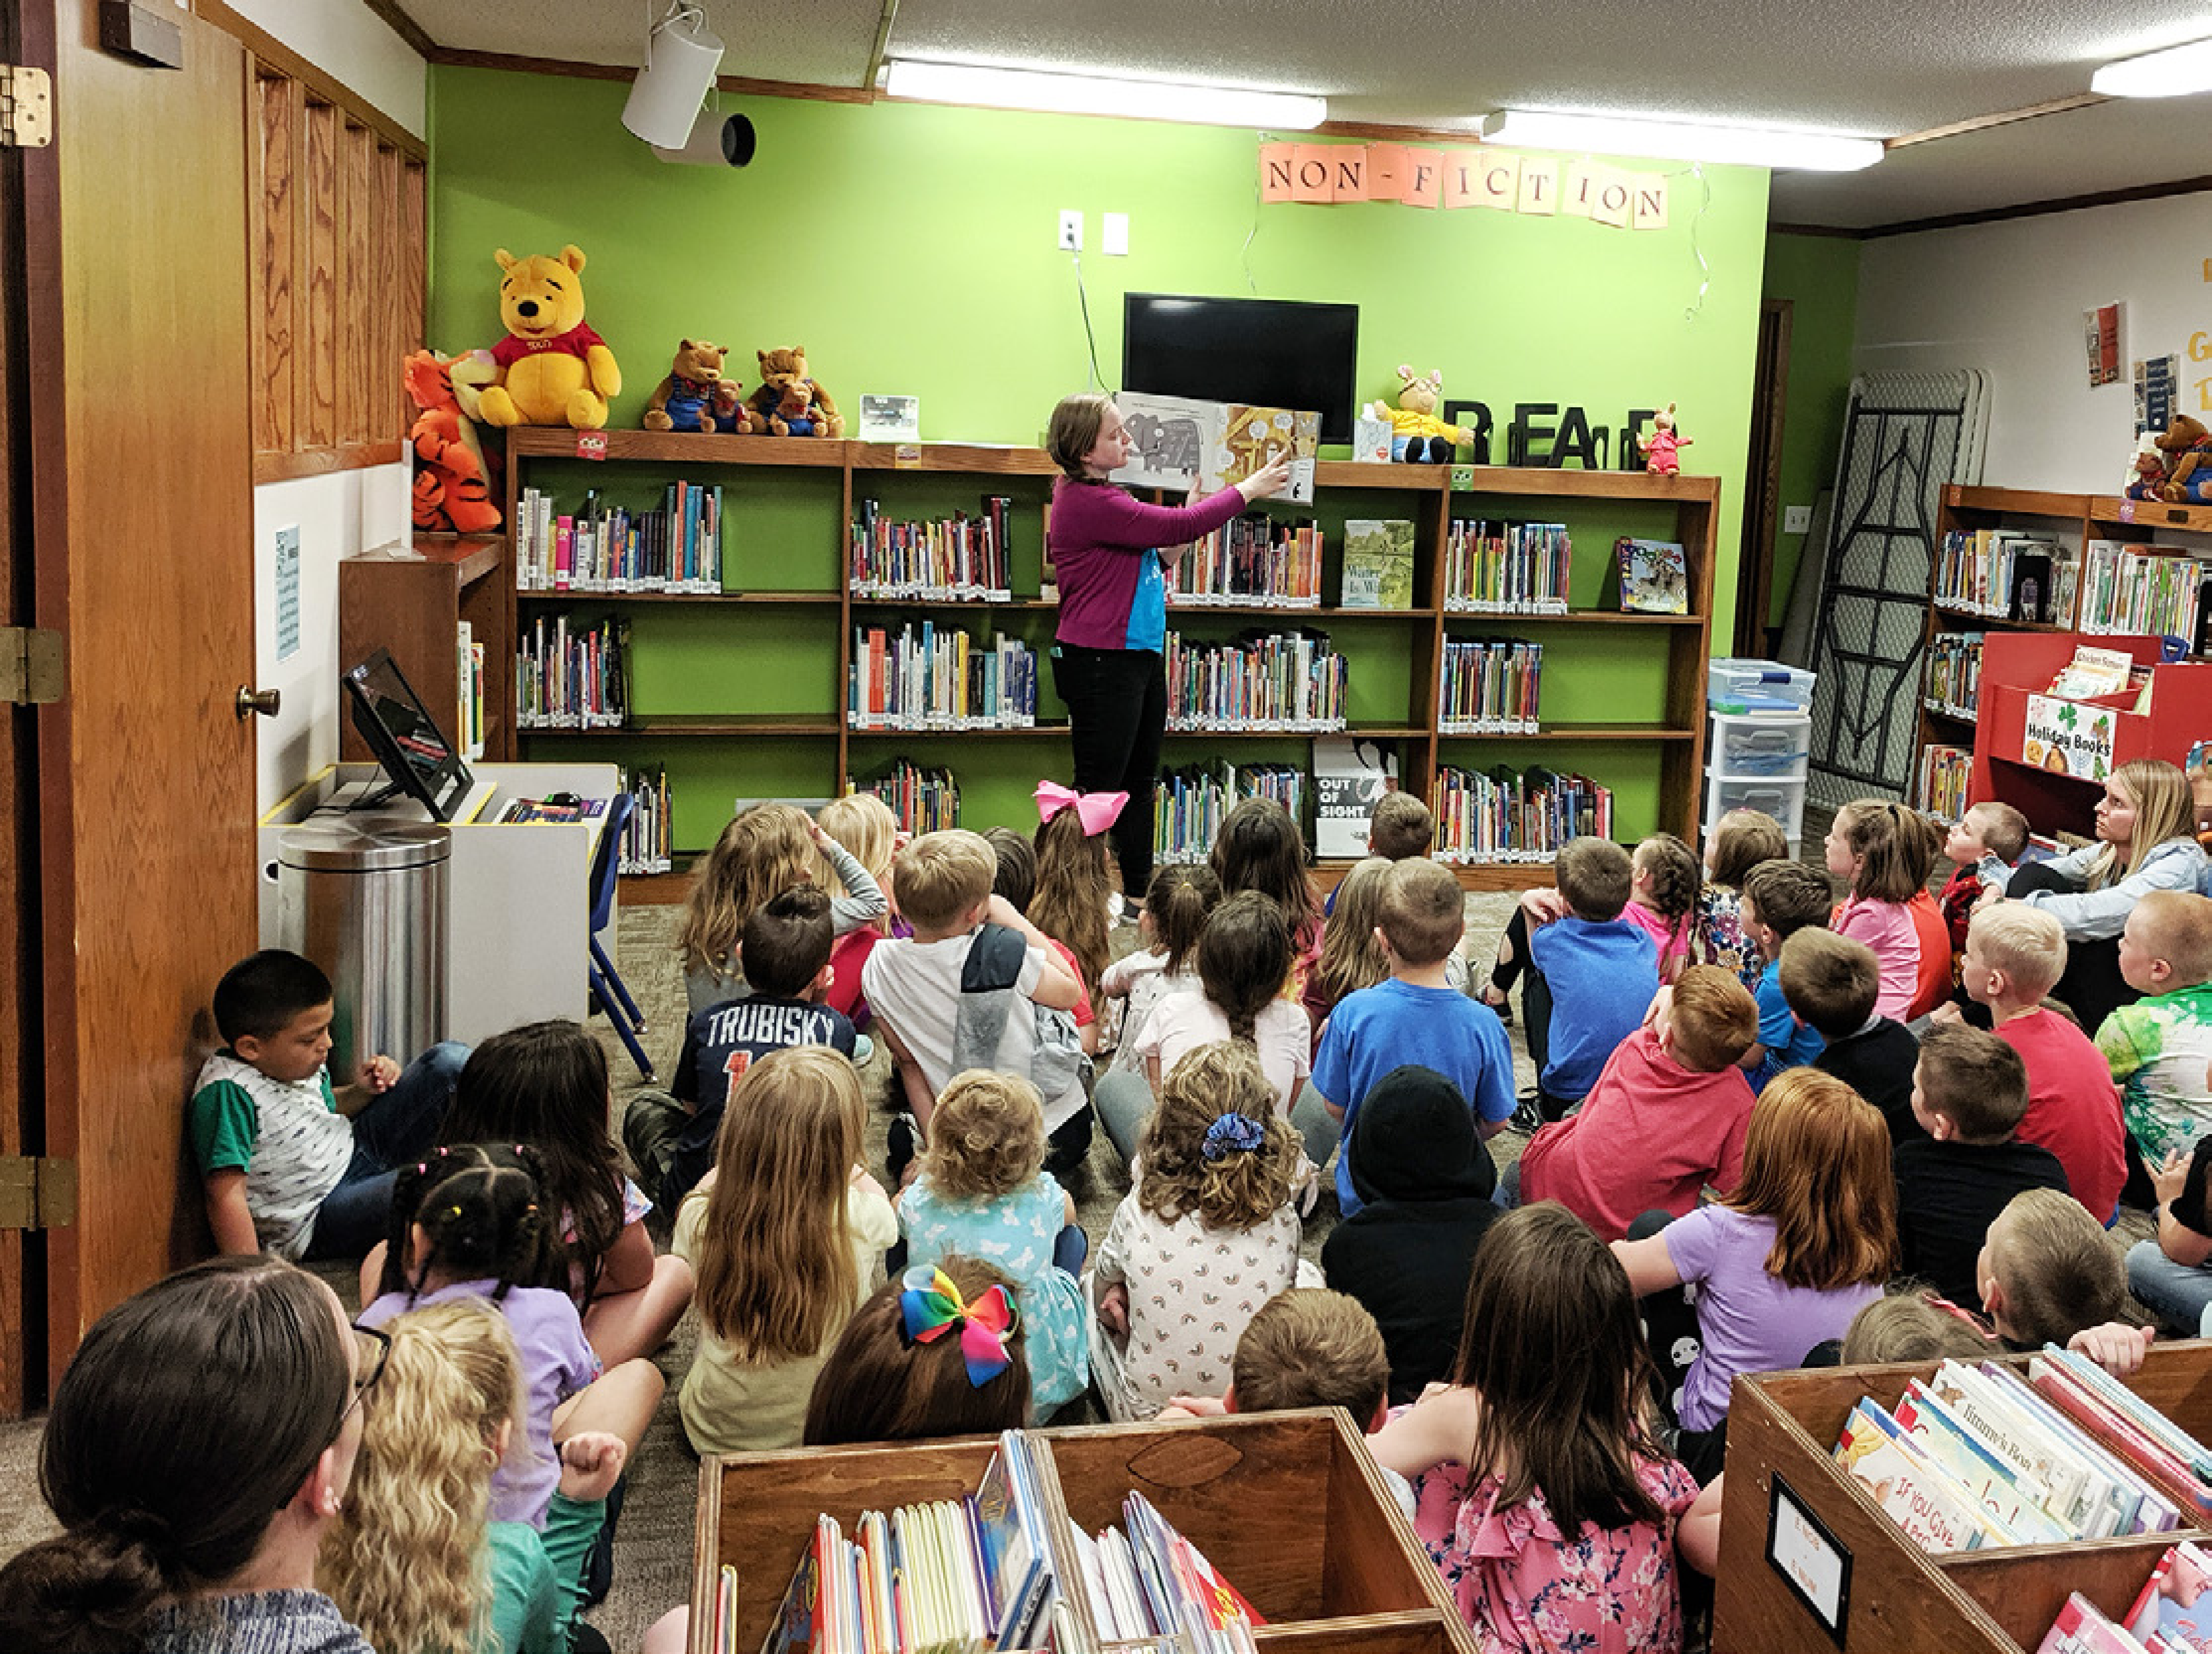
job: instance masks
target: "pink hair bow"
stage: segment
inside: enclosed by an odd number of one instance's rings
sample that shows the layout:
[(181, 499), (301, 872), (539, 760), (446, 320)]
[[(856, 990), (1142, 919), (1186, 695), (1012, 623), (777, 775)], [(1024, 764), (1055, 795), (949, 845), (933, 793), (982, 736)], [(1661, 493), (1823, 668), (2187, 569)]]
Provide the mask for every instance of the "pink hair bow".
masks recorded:
[(1126, 792), (1083, 794), (1051, 781), (1040, 781), (1034, 793), (1041, 823), (1048, 822), (1071, 806), (1077, 810), (1086, 837), (1097, 836), (1113, 825), (1129, 800)]

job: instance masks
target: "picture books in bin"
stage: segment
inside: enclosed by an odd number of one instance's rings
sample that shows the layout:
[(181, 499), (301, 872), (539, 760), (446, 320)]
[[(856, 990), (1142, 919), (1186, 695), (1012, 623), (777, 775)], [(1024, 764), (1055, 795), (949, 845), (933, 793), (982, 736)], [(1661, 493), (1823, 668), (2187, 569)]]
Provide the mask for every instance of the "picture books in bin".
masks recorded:
[(1340, 604), (1345, 608), (1406, 611), (1413, 608), (1415, 526), (1409, 520), (1347, 520)]
[(2039, 1647), (2037, 1654), (2212, 1654), (2212, 1557), (2185, 1539), (2164, 1552), (2125, 1616), (2115, 1622), (2079, 1592), (2072, 1594)]
[(1114, 480), (1130, 487), (1158, 489), (1182, 494), (1196, 480), (1203, 494), (1211, 495), (1244, 479), (1280, 457), (1290, 459), (1290, 484), (1276, 497), (1298, 503), (1311, 503), (1321, 425), (1320, 413), (1247, 404), (1216, 403), (1124, 391), (1115, 399), (1134, 443), (1131, 461), (1114, 474)]
[(1680, 543), (1623, 537), (1615, 542), (1615, 568), (1620, 587), (1620, 611), (1624, 613), (1687, 614), (1689, 603), (1688, 575), (1685, 550)]

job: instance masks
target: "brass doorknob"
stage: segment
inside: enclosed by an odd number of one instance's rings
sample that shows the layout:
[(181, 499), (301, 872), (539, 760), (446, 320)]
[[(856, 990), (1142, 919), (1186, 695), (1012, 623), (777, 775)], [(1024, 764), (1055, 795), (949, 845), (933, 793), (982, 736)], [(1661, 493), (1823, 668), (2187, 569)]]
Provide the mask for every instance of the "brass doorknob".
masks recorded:
[(276, 717), (281, 707), (281, 690), (256, 690), (249, 685), (241, 684), (237, 690), (234, 704), (236, 716), (242, 723), (250, 715), (258, 714), (265, 717)]

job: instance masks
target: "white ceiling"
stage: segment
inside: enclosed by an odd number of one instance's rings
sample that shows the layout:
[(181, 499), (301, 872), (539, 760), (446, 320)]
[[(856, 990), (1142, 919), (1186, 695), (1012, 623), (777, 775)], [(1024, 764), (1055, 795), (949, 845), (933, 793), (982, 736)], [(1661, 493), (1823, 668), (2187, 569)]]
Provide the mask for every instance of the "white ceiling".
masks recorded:
[[(1482, 113), (1502, 106), (1636, 112), (1791, 125), (1890, 138), (2087, 94), (2091, 70), (2106, 61), (2212, 34), (2212, 11), (2198, 0), (1984, 0), (1950, 13), (1929, 0), (1867, 0), (1824, 6), (1770, 0), (1511, 0), (1481, 6), (1458, 0), (1138, 0), (1047, 8), (1035, 0), (702, 0), (732, 76), (841, 88), (861, 86), (886, 4), (896, 3), (891, 55), (1230, 82), (1326, 95), (1333, 120), (1468, 131)], [(1776, 173), (1771, 214), (1778, 222), (1865, 228), (2188, 179), (2211, 169), (2172, 135), (2204, 125), (2212, 95), (2102, 104), (1897, 149), (1881, 164), (1858, 174)], [(665, 0), (391, 0), (441, 48), (619, 66), (641, 63), (647, 26)]]

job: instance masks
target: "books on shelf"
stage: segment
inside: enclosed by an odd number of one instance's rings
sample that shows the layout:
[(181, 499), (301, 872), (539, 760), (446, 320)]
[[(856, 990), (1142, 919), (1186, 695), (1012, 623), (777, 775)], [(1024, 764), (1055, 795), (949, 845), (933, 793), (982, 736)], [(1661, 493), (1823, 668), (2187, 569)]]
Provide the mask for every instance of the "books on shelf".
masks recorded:
[(1036, 656), (1024, 642), (996, 633), (988, 646), (962, 629), (925, 622), (904, 624), (895, 635), (881, 626), (855, 629), (848, 688), (847, 719), (854, 729), (960, 730), (1033, 727), (1036, 704)]
[(2081, 567), (2074, 553), (2054, 540), (2002, 528), (1948, 531), (1937, 549), (1931, 585), (1932, 601), (1938, 609), (2000, 619), (2049, 623), (2071, 620)]
[(1978, 690), (1985, 635), (1980, 632), (1937, 632), (1929, 640), (1923, 688), (1923, 703), (1932, 709), (1971, 721), (1978, 715)]
[(519, 593), (564, 592), (719, 593), (723, 591), (723, 505), (721, 488), (679, 480), (666, 485), (661, 506), (645, 512), (605, 505), (589, 490), (579, 512), (558, 513), (551, 496), (533, 487), (524, 489), (514, 525), (515, 587)]
[(2119, 694), (2129, 689), (2136, 666), (2133, 657), (2124, 650), (2113, 650), (2078, 645), (2070, 661), (2055, 676), (2046, 693), (2056, 698), (2079, 700)]
[(1413, 608), (1416, 530), (1411, 520), (1351, 519), (1346, 522), (1340, 606), (1349, 609), (1406, 611)]
[(1484, 772), (1446, 764), (1439, 767), (1431, 806), (1437, 823), (1435, 858), (1453, 864), (1518, 863), (1550, 860), (1571, 837), (1613, 836), (1612, 790), (1585, 776), (1533, 766), (1518, 772), (1502, 765)]
[(1266, 798), (1280, 804), (1302, 826), (1305, 821), (1306, 775), (1297, 767), (1272, 763), (1235, 764), (1218, 758), (1163, 771), (1158, 784), (1155, 811), (1154, 853), (1156, 861), (1193, 863), (1206, 860), (1225, 815), (1237, 804), (1249, 798)]
[(516, 724), (521, 729), (560, 728), (565, 729), (621, 728), (628, 721), (628, 622), (605, 618), (581, 630), (573, 630), (566, 613), (538, 617), (517, 650), (515, 687)]
[(457, 708), (455, 739), (465, 760), (481, 762), (484, 755), (485, 696), (484, 681), (486, 661), (484, 645), (475, 642), (473, 624), (465, 618), (456, 623)]
[(618, 786), (632, 799), (633, 809), (618, 848), (618, 872), (627, 875), (661, 874), (672, 870), (672, 794), (665, 766), (650, 770), (617, 769)]
[(2091, 540), (2085, 548), (2079, 630), (2091, 634), (2155, 635), (2181, 637), (2194, 653), (2203, 653), (2211, 613), (2208, 613), (2207, 590), (2212, 587), (2212, 560), (2168, 548), (2144, 547), (2118, 541)]
[(899, 829), (910, 836), (960, 826), (960, 794), (953, 771), (945, 766), (923, 767), (902, 757), (894, 761), (883, 774), (857, 785), (849, 775), (846, 782), (847, 792), (868, 792), (883, 800), (896, 818)]
[(1623, 537), (1614, 544), (1615, 571), (1620, 590), (1619, 606), (1622, 613), (1687, 614), (1689, 605), (1688, 572), (1685, 550), (1681, 543)]
[(1437, 712), (1440, 734), (1535, 733), (1538, 730), (1543, 645), (1517, 639), (1468, 639), (1447, 636), (1444, 642)]
[(1915, 796), (1919, 809), (1948, 824), (1957, 824), (1969, 806), (1972, 754), (1970, 748), (1942, 744), (1932, 744), (1922, 748)]
[(1170, 607), (1239, 606), (1313, 608), (1320, 606), (1323, 535), (1317, 521), (1277, 519), (1258, 513), (1237, 517), (1218, 530), (1176, 549), (1166, 571)]
[(1177, 731), (1279, 731), (1296, 733), (1344, 728), (1348, 683), (1346, 660), (1334, 650), (1327, 634), (1302, 629), (1279, 632), (1249, 630), (1226, 642), (1188, 641), (1172, 629), (1165, 636), (1165, 666), (1168, 690), (1168, 729)]
[(1541, 614), (1567, 613), (1572, 550), (1571, 535), (1565, 523), (1520, 523), (1455, 520), (1450, 526), (1445, 546), (1445, 608), (1456, 612)]
[(932, 521), (892, 520), (884, 516), (879, 502), (872, 498), (858, 501), (848, 540), (848, 587), (854, 595), (878, 599), (911, 598), (940, 601), (1011, 601), (1010, 535), (1013, 502), (1007, 496), (986, 495), (976, 516), (963, 513)]

